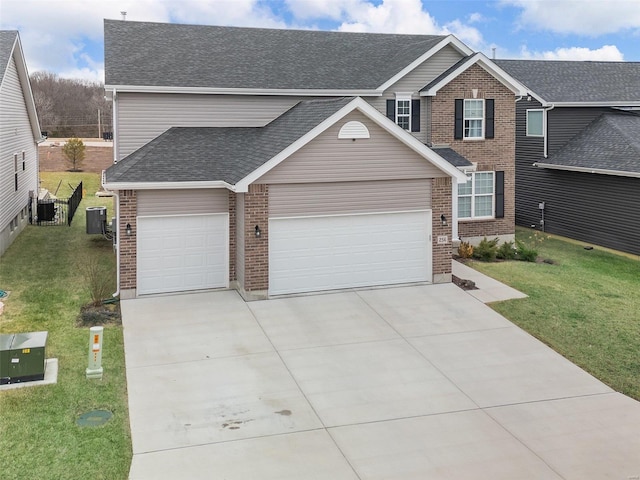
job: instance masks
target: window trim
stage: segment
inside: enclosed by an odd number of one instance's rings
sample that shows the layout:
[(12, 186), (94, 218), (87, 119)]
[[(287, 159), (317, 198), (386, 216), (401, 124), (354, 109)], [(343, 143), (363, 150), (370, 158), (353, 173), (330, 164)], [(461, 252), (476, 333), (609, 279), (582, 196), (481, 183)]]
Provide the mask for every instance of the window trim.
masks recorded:
[[(476, 98), (468, 99), (463, 99), (462, 112), (462, 122), (463, 120), (462, 128), (463, 140), (468, 141), (472, 141), (485, 140), (486, 118), (486, 103), (484, 98)], [(482, 113), (480, 117), (473, 117), (467, 118), (466, 113), (466, 105), (468, 101), (481, 102), (482, 104)], [(466, 124), (467, 120), (481, 120), (481, 135), (472, 137), (467, 136), (467, 129)]]
[[(407, 128), (400, 127), (406, 131), (411, 132), (412, 130), (412, 93), (396, 93), (395, 100), (395, 123), (400, 126), (398, 121), (399, 117), (406, 118), (408, 119), (408, 124)], [(408, 113), (400, 115), (399, 112), (399, 102), (404, 102), (405, 100), (408, 104)]]
[(19, 184), (18, 179), (18, 153), (14, 153), (14, 192), (18, 191)]
[[(468, 178), (468, 183), (459, 185), (457, 197), (458, 201), (458, 205), (460, 205), (460, 198), (464, 198), (471, 197), (471, 216), (467, 217), (460, 216), (459, 206), (457, 214), (460, 221), (485, 220), (491, 220), (496, 219), (496, 171), (476, 171), (474, 172), (465, 172)], [(476, 197), (482, 196), (483, 198), (490, 195), (485, 193), (479, 194), (475, 194), (476, 185), (475, 178), (476, 174), (491, 174), (492, 179), (491, 208), (491, 216), (475, 216), (475, 203)], [(469, 194), (460, 195), (459, 190), (459, 186), (470, 184), (471, 186), (471, 193)]]
[[(526, 125), (525, 136), (529, 137), (540, 138), (544, 138), (546, 129), (545, 120), (545, 110), (541, 108), (537, 109), (526, 109)], [(541, 112), (542, 116), (542, 134), (531, 134), (529, 131), (529, 112)]]

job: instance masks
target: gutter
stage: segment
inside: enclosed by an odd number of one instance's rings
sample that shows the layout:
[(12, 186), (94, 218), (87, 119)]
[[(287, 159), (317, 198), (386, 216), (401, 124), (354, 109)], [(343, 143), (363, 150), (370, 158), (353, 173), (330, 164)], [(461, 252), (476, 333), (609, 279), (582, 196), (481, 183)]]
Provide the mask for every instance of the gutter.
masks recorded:
[(607, 169), (593, 168), (574, 166), (568, 166), (544, 163), (542, 162), (534, 162), (533, 167), (558, 170), (579, 172), (584, 173), (598, 174), (627, 177), (640, 178), (640, 172), (619, 171)]

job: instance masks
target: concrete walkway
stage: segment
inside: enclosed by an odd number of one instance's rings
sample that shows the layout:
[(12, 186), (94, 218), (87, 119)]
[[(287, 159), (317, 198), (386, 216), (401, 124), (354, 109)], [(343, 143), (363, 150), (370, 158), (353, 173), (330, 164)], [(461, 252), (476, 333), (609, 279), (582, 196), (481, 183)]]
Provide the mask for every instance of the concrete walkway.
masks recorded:
[(428, 479), (632, 479), (640, 475), (640, 403), (615, 392), (453, 284), (350, 291), (246, 303), (233, 290), (122, 301), (133, 456), (130, 479), (176, 479), (276, 480), (293, 479), (337, 480)]
[(525, 294), (492, 278), (489, 277), (455, 260), (452, 263), (452, 272), (456, 277), (473, 281), (476, 284), (477, 290), (468, 290), (467, 293), (477, 299), (484, 303), (489, 303), (498, 301), (502, 301), (528, 297)]

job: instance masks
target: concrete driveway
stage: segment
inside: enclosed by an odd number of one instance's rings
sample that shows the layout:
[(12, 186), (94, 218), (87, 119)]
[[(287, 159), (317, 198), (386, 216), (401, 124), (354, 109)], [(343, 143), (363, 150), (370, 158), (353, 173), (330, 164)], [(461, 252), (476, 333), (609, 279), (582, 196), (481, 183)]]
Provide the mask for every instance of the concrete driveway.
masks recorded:
[(122, 302), (133, 451), (130, 479), (224, 479), (228, 480), (345, 479), (563, 479), (608, 478), (625, 480), (640, 478), (640, 403), (615, 392), (454, 285), (444, 284), (354, 291), (245, 303), (234, 290), (131, 300)]

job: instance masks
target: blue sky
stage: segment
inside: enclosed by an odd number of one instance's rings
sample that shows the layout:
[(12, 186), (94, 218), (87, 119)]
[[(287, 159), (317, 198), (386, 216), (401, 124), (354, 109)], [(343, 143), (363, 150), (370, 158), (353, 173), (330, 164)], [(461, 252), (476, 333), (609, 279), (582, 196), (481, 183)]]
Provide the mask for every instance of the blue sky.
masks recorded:
[(470, 47), (491, 56), (494, 48), (498, 58), (532, 58), (577, 60), (640, 61), (640, 0), (328, 0), (0, 0), (0, 29), (19, 29), (29, 71), (47, 70), (64, 77), (100, 81), (104, 79), (102, 24), (104, 18), (120, 19), (122, 10), (127, 12), (127, 20), (243, 26), (399, 33), (454, 34)]

